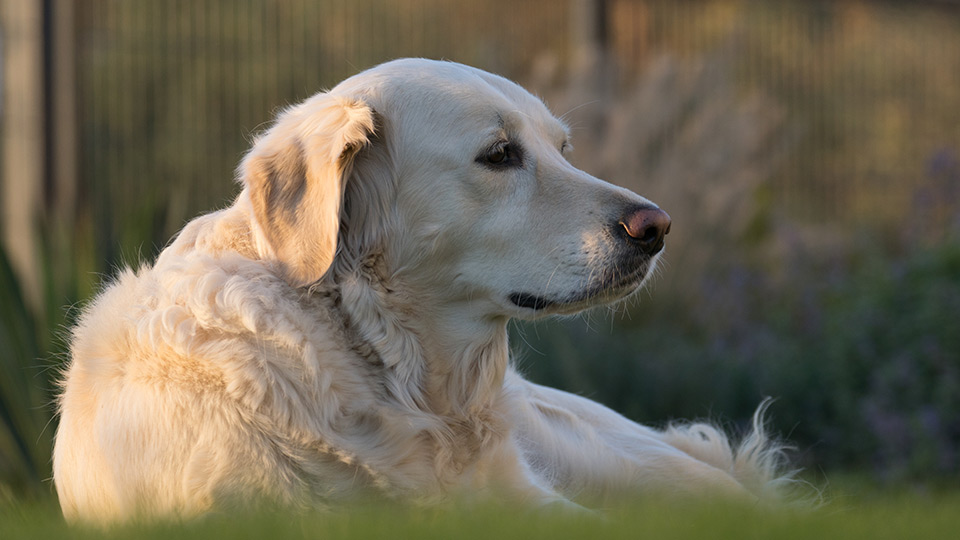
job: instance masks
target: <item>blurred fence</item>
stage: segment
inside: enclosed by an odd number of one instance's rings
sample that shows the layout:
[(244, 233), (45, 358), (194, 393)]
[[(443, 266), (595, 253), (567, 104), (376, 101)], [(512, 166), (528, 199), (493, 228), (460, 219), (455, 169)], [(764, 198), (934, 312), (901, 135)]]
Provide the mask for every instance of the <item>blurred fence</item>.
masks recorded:
[[(733, 56), (729, 65), (743, 91), (765, 91), (785, 108), (797, 143), (771, 185), (773, 201), (796, 218), (879, 224), (899, 223), (911, 215), (910, 198), (933, 181), (947, 161), (952, 161), (955, 175), (960, 143), (960, 5), (952, 2), (876, 2), (854, 1), (822, 2), (639, 2), (624, 0), (611, 2), (611, 49), (623, 65), (642, 70), (646, 59), (659, 50), (683, 56), (708, 55), (719, 49), (730, 49)], [(955, 191), (951, 203), (959, 202)]]
[[(13, 149), (18, 137), (41, 136), (36, 162), (5, 167), (3, 184), (39, 193), (24, 205), (16, 194), (7, 196), (7, 214), (39, 204), (36, 214), (50, 220), (71, 219), (70, 229), (93, 236), (94, 261), (132, 260), (138, 250), (153, 252), (193, 214), (224, 203), (235, 191), (231, 174), (251, 136), (279, 107), (303, 98), (363, 68), (400, 55), (439, 57), (465, 62), (527, 82), (546, 62), (568, 68), (587, 39), (605, 52), (613, 84), (628, 85), (656, 58), (667, 53), (678, 59), (717, 59), (725, 64), (741, 93), (763, 93), (784, 109), (793, 147), (759, 196), (793, 218), (897, 227), (916, 213), (912, 198), (937, 182), (954, 181), (960, 149), (960, 6), (944, 2), (809, 2), (612, 0), (447, 2), (440, 0), (173, 0), (150, 2), (107, 0), (45, 0), (36, 15), (40, 20), (6, 17), (7, 56), (15, 54), (16, 38), (35, 30), (43, 40), (41, 95), (28, 106), (41, 109), (22, 119), (8, 107), (5, 145)], [(926, 212), (939, 227), (958, 195), (932, 192)], [(9, 90), (27, 73), (8, 60), (4, 86)], [(596, 31), (582, 31), (597, 9), (603, 15)]]
[[(770, 219), (831, 225), (834, 231), (859, 227), (936, 239), (960, 218), (960, 3), (944, 1), (578, 0), (488, 0), (481, 2), (421, 0), (4, 0), (2, 7), (2, 160), (3, 263), (8, 256), (18, 273), (2, 272), (0, 287), (13, 290), (0, 313), (0, 350), (9, 351), (0, 378), (0, 415), (13, 439), (0, 428), (0, 486), (18, 466), (10, 455), (35, 453), (23, 459), (42, 471), (49, 431), (20, 428), (46, 419), (47, 378), (18, 368), (62, 348), (51, 335), (72, 316), (61, 307), (90, 297), (98, 273), (154, 255), (190, 216), (227, 203), (236, 192), (232, 173), (253, 135), (280, 109), (375, 63), (402, 56), (444, 57), (503, 74), (533, 88), (574, 125), (575, 162), (664, 203), (679, 224), (693, 222), (704, 209), (691, 207), (688, 218), (673, 212), (686, 198), (706, 193), (747, 201)], [(701, 232), (729, 222), (748, 228), (750, 216), (701, 222)], [(673, 254), (674, 273), (700, 265)], [(30, 403), (30, 412), (18, 419), (14, 399)], [(728, 215), (743, 213), (740, 205), (717, 206)], [(28, 330), (15, 321), (35, 316)], [(712, 247), (723, 251), (731, 237)], [(704, 119), (691, 128), (689, 117)]]

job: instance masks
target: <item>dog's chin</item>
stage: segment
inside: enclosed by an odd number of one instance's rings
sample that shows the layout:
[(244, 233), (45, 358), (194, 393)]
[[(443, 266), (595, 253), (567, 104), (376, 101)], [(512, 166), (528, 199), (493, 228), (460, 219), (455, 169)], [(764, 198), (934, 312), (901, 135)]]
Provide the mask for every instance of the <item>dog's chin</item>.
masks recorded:
[(521, 319), (535, 319), (550, 315), (571, 315), (587, 309), (619, 301), (629, 296), (641, 288), (651, 273), (653, 265), (649, 264), (630, 274), (602, 280), (596, 284), (572, 293), (547, 293), (537, 294), (521, 291), (508, 294), (508, 300), (517, 310), (514, 316)]

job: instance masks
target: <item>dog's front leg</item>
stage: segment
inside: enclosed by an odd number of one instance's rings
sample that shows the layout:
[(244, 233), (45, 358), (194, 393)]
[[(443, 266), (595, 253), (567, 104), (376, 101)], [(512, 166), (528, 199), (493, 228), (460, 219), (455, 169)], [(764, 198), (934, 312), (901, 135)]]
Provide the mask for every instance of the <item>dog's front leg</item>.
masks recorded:
[(527, 507), (539, 509), (558, 509), (579, 512), (589, 512), (588, 510), (564, 497), (555, 491), (534, 473), (524, 459), (518, 444), (512, 438), (507, 437), (483, 455), (476, 464), (475, 487), (483, 491), (488, 491), (498, 499), (516, 502)]

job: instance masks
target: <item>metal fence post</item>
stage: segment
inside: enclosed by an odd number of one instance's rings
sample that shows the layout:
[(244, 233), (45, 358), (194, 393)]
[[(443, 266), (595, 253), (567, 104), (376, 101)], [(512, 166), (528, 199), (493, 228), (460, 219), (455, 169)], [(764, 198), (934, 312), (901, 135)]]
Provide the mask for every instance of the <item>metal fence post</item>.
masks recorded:
[(2, 2), (0, 14), (2, 20), (3, 46), (2, 161), (3, 165), (2, 188), (2, 227), (3, 243), (27, 301), (34, 309), (41, 306), (39, 256), (36, 239), (36, 226), (41, 208), (44, 173), (43, 22), (43, 3), (31, 1)]

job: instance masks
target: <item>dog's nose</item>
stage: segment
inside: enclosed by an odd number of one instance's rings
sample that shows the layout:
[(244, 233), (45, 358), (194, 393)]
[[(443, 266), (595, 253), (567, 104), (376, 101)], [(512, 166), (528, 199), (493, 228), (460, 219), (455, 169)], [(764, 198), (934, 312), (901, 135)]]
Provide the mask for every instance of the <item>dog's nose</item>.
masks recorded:
[(640, 207), (629, 212), (619, 223), (625, 230), (629, 241), (634, 244), (646, 255), (652, 256), (658, 253), (664, 246), (664, 236), (670, 231), (671, 219), (667, 213), (656, 207)]

